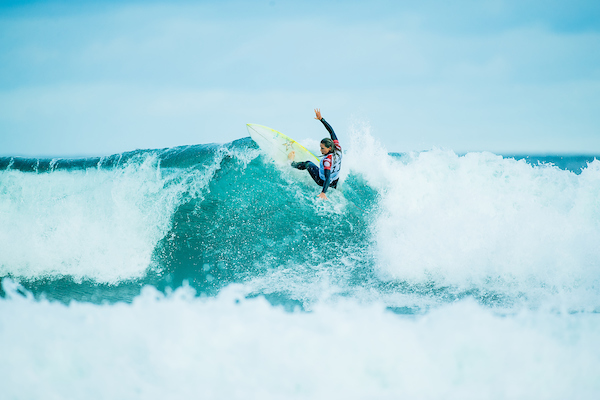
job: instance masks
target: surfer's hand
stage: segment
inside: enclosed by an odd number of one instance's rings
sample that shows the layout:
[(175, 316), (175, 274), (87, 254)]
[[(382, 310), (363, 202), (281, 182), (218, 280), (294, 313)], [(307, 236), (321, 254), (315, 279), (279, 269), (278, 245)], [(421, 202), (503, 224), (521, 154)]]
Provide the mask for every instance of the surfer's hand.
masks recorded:
[(318, 196), (318, 198), (325, 200), (329, 200), (328, 199), (325, 193), (321, 192)]
[(322, 118), (321, 114), (320, 109), (316, 108), (318, 109), (314, 109), (316, 115), (315, 119), (321, 120)]

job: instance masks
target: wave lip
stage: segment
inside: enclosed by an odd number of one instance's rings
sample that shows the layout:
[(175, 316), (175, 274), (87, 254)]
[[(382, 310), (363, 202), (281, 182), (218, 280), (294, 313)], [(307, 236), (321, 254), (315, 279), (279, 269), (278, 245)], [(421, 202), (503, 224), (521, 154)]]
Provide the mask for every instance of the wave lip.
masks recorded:
[(169, 185), (170, 178), (162, 176), (156, 157), (146, 156), (114, 169), (57, 170), (47, 173), (26, 173), (9, 169), (0, 173), (0, 225), (7, 228), (0, 230), (0, 274), (29, 279), (69, 276), (76, 280), (89, 279), (104, 283), (112, 283), (122, 280), (135, 279), (144, 275), (151, 262), (153, 248), (170, 228), (170, 219), (182, 190), (178, 185)]

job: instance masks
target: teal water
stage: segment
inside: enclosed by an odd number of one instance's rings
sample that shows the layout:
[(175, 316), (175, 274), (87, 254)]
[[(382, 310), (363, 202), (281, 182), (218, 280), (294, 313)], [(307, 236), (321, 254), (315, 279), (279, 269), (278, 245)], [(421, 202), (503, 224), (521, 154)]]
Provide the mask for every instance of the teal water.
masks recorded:
[[(600, 337), (600, 162), (593, 156), (501, 156), (490, 153), (457, 154), (442, 150), (387, 155), (368, 135), (356, 134), (347, 141), (341, 191), (331, 191), (328, 203), (317, 200), (318, 189), (305, 173), (272, 163), (248, 137), (225, 145), (208, 144), (157, 150), (142, 150), (104, 157), (80, 159), (46, 159), (0, 158), (0, 351), (9, 362), (0, 371), (9, 398), (70, 397), (127, 398), (203, 394), (211, 398), (282, 398), (331, 398), (333, 393), (352, 398), (396, 398), (400, 395), (431, 397), (452, 393), (448, 398), (563, 398), (594, 398), (600, 391), (600, 353), (595, 345)], [(28, 369), (40, 383), (19, 394), (18, 384), (28, 380), (18, 369)], [(119, 390), (98, 385), (95, 375), (118, 384)], [(110, 365), (119, 358), (122, 374), (115, 373)]]
[[(51, 268), (39, 274), (34, 269), (20, 276), (9, 271), (6, 276), (17, 279), (34, 294), (61, 301), (82, 300), (95, 302), (110, 301), (130, 301), (140, 293), (141, 287), (150, 284), (162, 291), (179, 287), (186, 282), (200, 293), (211, 296), (227, 285), (246, 281), (278, 268), (283, 264), (300, 266), (327, 263), (327, 270), (339, 269), (348, 285), (362, 281), (372, 267), (368, 253), (369, 229), (366, 216), (373, 212), (377, 193), (356, 176), (350, 176), (347, 181), (347, 196), (357, 203), (352, 203), (338, 195), (335, 206), (322, 207), (309, 197), (309, 182), (293, 182), (276, 167), (258, 155), (256, 146), (247, 138), (223, 147), (210, 145), (151, 151), (142, 151), (104, 158), (73, 160), (40, 160), (2, 159), (6, 172), (29, 174), (52, 179), (53, 174), (68, 174), (74, 171), (82, 172), (81, 180), (89, 179), (90, 172), (108, 175), (107, 181), (124, 173), (138, 174), (140, 165), (155, 170), (160, 176), (154, 184), (170, 196), (174, 204), (169, 205), (172, 212), (168, 217), (169, 227), (154, 245), (149, 266), (138, 277), (119, 273), (107, 283), (78, 272), (73, 277)], [(58, 196), (34, 200), (58, 204), (79, 188), (62, 188)], [(296, 305), (297, 299), (286, 298), (286, 293), (268, 293), (270, 298)], [(340, 255), (353, 257), (358, 264), (350, 270), (342, 264)], [(245, 158), (249, 152), (253, 152), (251, 161)], [(153, 192), (150, 197), (162, 195)], [(107, 190), (115, 190), (112, 184)]]
[[(483, 287), (454, 288), (431, 281), (413, 283), (400, 280), (381, 279), (376, 270), (376, 258), (373, 249), (373, 219), (381, 218), (380, 193), (359, 173), (348, 173), (341, 194), (335, 193), (332, 204), (318, 204), (313, 200), (310, 180), (297, 180), (259, 154), (256, 146), (248, 137), (225, 146), (201, 145), (159, 150), (138, 151), (105, 157), (81, 159), (28, 159), (7, 157), (0, 159), (0, 167), (4, 172), (4, 201), (16, 200), (13, 195), (21, 196), (36, 183), (28, 181), (31, 177), (48, 185), (28, 199), (33, 206), (43, 203), (55, 212), (60, 208), (64, 215), (54, 215), (59, 224), (68, 224), (71, 210), (57, 206), (70, 197), (80, 196), (81, 201), (97, 200), (96, 188), (89, 189), (87, 181), (103, 180), (106, 192), (117, 190), (119, 178), (140, 179), (139, 185), (155, 185), (154, 189), (141, 195), (149, 201), (162, 197), (171, 213), (167, 216), (163, 209), (151, 210), (167, 225), (149, 253), (149, 264), (129, 275), (125, 273), (100, 278), (77, 269), (77, 256), (71, 262), (72, 273), (66, 273), (55, 265), (44, 269), (27, 268), (27, 260), (18, 268), (11, 268), (10, 260), (3, 260), (4, 276), (17, 280), (36, 296), (67, 302), (74, 300), (95, 302), (133, 301), (144, 285), (150, 284), (162, 291), (179, 287), (185, 282), (203, 295), (213, 296), (229, 284), (249, 282), (292, 267), (295, 278), (310, 286), (318, 273), (327, 273), (339, 289), (339, 296), (352, 296), (353, 291), (368, 288), (380, 293), (405, 292), (452, 302), (468, 295), (485, 304), (494, 305), (514, 301)], [(578, 174), (595, 160), (595, 156), (504, 156), (507, 162), (524, 159), (532, 166), (553, 167)], [(264, 295), (272, 301), (293, 308), (313, 299), (296, 297), (288, 291), (262, 287), (248, 295)], [(53, 179), (55, 175), (68, 175), (78, 173), (69, 181), (70, 187), (61, 187), (63, 179)], [(47, 232), (37, 232), (41, 237), (49, 238), (55, 226), (45, 226)], [(128, 223), (117, 219), (114, 210), (108, 210), (112, 223)], [(401, 161), (414, 155), (392, 154), (391, 158)], [(415, 311), (411, 308), (392, 304), (391, 309)], [(84, 184), (78, 188), (78, 179)], [(63, 266), (66, 260), (58, 260)]]

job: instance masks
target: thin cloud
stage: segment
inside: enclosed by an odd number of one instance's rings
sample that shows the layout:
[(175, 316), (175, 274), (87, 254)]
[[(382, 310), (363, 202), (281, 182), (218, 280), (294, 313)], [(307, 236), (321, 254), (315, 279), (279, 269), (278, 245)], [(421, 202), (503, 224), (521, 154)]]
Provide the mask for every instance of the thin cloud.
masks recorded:
[(279, 126), (290, 134), (308, 129), (303, 110), (319, 106), (343, 126), (357, 113), (364, 116), (391, 151), (421, 150), (438, 146), (460, 151), (487, 150), (498, 152), (600, 152), (599, 118), (592, 105), (599, 103), (600, 32), (594, 28), (594, 6), (586, 3), (581, 12), (569, 11), (562, 21), (559, 6), (539, 13), (543, 3), (493, 2), (385, 2), (350, 2), (327, 4), (287, 2), (255, 3), (227, 2), (214, 3), (110, 2), (80, 6), (70, 2), (38, 3), (0, 8), (0, 151), (4, 154), (105, 154), (143, 148), (232, 140), (245, 135), (244, 125), (247, 121)]

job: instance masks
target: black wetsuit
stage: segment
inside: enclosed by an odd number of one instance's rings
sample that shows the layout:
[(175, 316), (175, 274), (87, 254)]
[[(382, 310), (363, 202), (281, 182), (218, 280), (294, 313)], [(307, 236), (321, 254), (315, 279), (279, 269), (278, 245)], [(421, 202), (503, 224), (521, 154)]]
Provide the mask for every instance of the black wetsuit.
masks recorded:
[[(316, 165), (310, 161), (304, 161), (302, 162), (292, 162), (291, 167), (301, 170), (308, 170), (309, 174), (318, 185), (323, 187), (322, 193), (326, 193), (326, 192), (329, 187), (336, 188), (339, 180), (338, 178), (331, 182), (331, 169), (324, 169), (325, 180), (320, 177), (320, 168)], [(341, 148), (339, 144), (339, 141), (332, 127), (326, 122), (324, 118), (321, 118), (320, 122), (321, 121), (328, 131), (335, 145), (341, 152)], [(333, 151), (329, 153), (330, 155)]]

